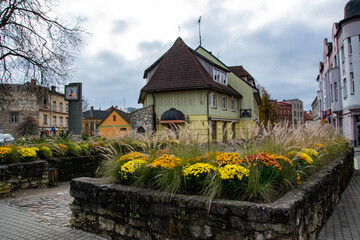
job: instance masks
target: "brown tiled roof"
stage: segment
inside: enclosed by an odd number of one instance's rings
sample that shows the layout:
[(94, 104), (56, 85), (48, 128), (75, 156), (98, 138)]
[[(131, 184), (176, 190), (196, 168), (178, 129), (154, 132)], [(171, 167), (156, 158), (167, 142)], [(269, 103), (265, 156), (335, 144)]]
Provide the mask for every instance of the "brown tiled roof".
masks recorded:
[[(248, 79), (246, 80), (250, 80), (254, 81), (254, 78), (241, 66), (230, 66), (229, 69), (236, 75), (241, 78), (245, 77)], [(253, 88), (254, 86), (250, 84)]]
[[(197, 58), (194, 51), (187, 46), (180, 37), (179, 37), (168, 51), (153, 64), (149, 68), (145, 70), (144, 77), (147, 77), (148, 72), (156, 66), (158, 66), (146, 85), (142, 88), (141, 92), (158, 92), (182, 90), (205, 89), (212, 89), (236, 97), (241, 97), (241, 94), (228, 85), (225, 85), (215, 82), (212, 77), (201, 64)], [(141, 102), (141, 95), (139, 100)]]

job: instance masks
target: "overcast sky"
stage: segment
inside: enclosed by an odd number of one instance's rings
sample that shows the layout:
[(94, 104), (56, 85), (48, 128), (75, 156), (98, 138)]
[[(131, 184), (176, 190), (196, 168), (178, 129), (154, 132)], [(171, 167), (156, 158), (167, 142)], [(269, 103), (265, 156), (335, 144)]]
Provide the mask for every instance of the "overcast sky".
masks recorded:
[(228, 66), (241, 65), (268, 91), (273, 99), (281, 100), (292, 98), (298, 98), (303, 101), (305, 110), (311, 109), (311, 104), (316, 95), (317, 87), (316, 79), (318, 72), (318, 64), (322, 59), (324, 37), (331, 41), (332, 24), (343, 19), (344, 7), (348, 0), (200, 0), (112, 0), (100, 1), (78, 0), (61, 0), (58, 11), (65, 19), (73, 19), (77, 16), (86, 19), (83, 26), (90, 34), (87, 39), (87, 45), (83, 47), (76, 62), (77, 76), (70, 82), (82, 82), (84, 96), (95, 109), (105, 109), (111, 106), (142, 107), (137, 103), (141, 88), (146, 84), (143, 78), (144, 70), (172, 46), (177, 37), (181, 36), (187, 45), (194, 49), (199, 46), (198, 20), (201, 15), (201, 24), (202, 46), (212, 53)]

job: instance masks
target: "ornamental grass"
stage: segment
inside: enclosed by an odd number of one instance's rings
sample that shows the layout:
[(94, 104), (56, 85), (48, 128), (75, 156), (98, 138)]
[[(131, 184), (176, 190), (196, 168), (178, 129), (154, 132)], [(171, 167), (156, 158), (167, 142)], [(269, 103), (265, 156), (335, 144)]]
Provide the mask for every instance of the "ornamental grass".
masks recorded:
[(271, 202), (298, 186), (312, 174), (333, 159), (342, 155), (348, 150), (349, 142), (342, 137), (339, 130), (327, 124), (322, 124), (311, 126), (302, 126), (298, 128), (286, 127), (279, 124), (274, 126), (249, 125), (235, 134), (240, 138), (231, 140), (226, 143), (205, 144), (198, 141), (200, 136), (188, 125), (179, 128), (176, 134), (170, 130), (163, 130), (150, 134), (140, 134), (132, 133), (115, 141), (108, 147), (107, 160), (102, 167), (103, 175), (111, 178), (113, 182), (145, 188), (149, 188), (163, 191), (171, 195), (176, 193), (189, 194), (199, 194), (205, 197), (210, 202), (216, 198), (247, 200), (257, 202)]

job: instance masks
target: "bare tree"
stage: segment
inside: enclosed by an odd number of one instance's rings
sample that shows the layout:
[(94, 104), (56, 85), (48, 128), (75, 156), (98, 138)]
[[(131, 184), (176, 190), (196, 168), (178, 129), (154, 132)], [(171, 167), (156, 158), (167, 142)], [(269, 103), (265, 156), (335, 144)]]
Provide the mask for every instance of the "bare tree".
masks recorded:
[(37, 79), (43, 85), (49, 86), (51, 84), (64, 83), (64, 81), (72, 75), (72, 71), (71, 67), (74, 60), (75, 54), (83, 43), (84, 31), (80, 25), (82, 20), (78, 19), (73, 27), (66, 26), (65, 22), (56, 17), (49, 17), (52, 15), (51, 8), (54, 4), (54, 0), (0, 0), (0, 75), (1, 83), (9, 83), (20, 80), (26, 81), (30, 79)]
[(38, 122), (34, 117), (29, 115), (30, 116), (25, 117), (25, 118), (19, 125), (16, 129), (17, 131), (17, 136), (34, 136), (38, 135), (39, 131), (39, 126)]
[(89, 103), (89, 99), (84, 97), (82, 99), (82, 112), (86, 111), (87, 109), (88, 111)]

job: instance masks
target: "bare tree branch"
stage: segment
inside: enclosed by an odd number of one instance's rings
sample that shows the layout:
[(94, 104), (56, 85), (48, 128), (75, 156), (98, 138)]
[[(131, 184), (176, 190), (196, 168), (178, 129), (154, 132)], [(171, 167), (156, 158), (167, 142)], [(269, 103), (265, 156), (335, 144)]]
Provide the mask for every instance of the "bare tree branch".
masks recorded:
[(7, 83), (23, 81), (28, 81), (30, 77), (37, 79), (44, 85), (49, 85), (59, 83), (64, 83), (73, 73), (71, 67), (75, 58), (76, 53), (83, 42), (85, 32), (81, 27), (81, 20), (78, 19), (74, 26), (70, 27), (62, 21), (57, 18), (51, 18), (49, 14), (54, 0), (0, 0), (0, 79), (0, 83)]

